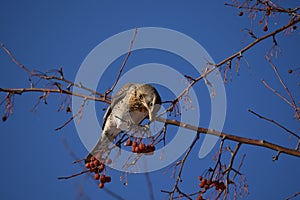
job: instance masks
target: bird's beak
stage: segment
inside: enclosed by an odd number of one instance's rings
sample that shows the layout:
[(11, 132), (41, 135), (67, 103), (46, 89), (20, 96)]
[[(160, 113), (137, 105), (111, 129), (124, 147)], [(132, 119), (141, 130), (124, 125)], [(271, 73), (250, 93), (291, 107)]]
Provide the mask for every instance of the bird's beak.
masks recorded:
[(149, 110), (149, 120), (151, 123), (154, 117), (153, 114), (151, 110)]

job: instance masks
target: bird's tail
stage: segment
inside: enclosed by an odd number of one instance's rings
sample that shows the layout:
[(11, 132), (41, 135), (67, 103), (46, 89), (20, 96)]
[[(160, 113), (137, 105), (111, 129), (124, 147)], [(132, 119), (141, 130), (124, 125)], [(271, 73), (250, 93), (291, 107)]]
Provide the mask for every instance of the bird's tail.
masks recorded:
[(96, 144), (85, 159), (85, 161), (86, 163), (90, 161), (93, 156), (94, 156), (98, 159), (101, 159), (102, 157), (102, 155), (106, 154), (106, 153), (109, 149), (110, 144), (111, 144), (118, 135), (121, 132), (118, 130), (112, 131), (108, 131), (104, 130), (97, 142)]

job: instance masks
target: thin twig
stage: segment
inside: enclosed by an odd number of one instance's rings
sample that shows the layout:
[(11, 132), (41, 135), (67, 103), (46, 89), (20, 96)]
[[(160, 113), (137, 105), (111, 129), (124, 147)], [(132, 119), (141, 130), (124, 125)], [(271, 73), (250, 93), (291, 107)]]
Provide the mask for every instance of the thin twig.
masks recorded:
[(105, 92), (105, 95), (107, 95), (111, 93), (117, 84), (119, 80), (123, 70), (126, 64), (128, 59), (129, 59), (129, 57), (131, 54), (131, 52), (133, 45), (134, 42), (137, 34), (137, 27), (134, 32), (134, 34), (132, 40), (131, 39), (129, 49), (125, 58), (120, 68), (116, 79), (113, 85), (110, 89)]
[(295, 133), (282, 125), (274, 120), (268, 118), (261, 115), (250, 109), (248, 109), (248, 113), (249, 112), (255, 115), (260, 118), (270, 122), (278, 126), (283, 129), (287, 132), (299, 139), (300, 139), (300, 136), (299, 136)]
[(292, 106), (294, 109), (297, 117), (300, 121), (300, 117), (299, 108), (298, 108), (292, 95), (285, 83), (284, 83), (282, 78), (277, 69), (277, 68), (271, 60), (269, 56), (267, 55), (265, 56), (267, 60), (272, 67), (279, 81), (285, 90), (291, 101)]
[(88, 100), (100, 101), (101, 102), (110, 103), (110, 101), (109, 100), (102, 97), (101, 98), (87, 95), (79, 93), (76, 93), (68, 90), (58, 89), (39, 88), (38, 88), (0, 88), (0, 92), (9, 92), (9, 93), (21, 95), (22, 93), (31, 92), (39, 92), (56, 93), (61, 93), (70, 95), (79, 97), (84, 98)]

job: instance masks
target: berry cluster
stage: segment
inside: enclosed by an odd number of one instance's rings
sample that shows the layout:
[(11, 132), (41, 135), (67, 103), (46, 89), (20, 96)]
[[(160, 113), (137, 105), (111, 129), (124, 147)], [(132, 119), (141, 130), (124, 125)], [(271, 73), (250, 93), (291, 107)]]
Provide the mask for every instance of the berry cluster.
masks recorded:
[(103, 173), (102, 173), (105, 169), (105, 164), (96, 159), (96, 157), (92, 156), (94, 157), (91, 157), (90, 161), (86, 163), (85, 167), (90, 170), (90, 172), (94, 173), (94, 179), (96, 180), (100, 180), (99, 187), (99, 188), (103, 188), (105, 183), (107, 183), (111, 182), (111, 177), (109, 176), (107, 176)]
[(202, 178), (204, 177), (200, 176), (198, 178), (200, 182), (199, 185), (199, 187), (204, 189), (198, 197), (197, 200), (201, 200), (203, 199), (202, 194), (203, 193), (210, 188), (215, 187), (216, 190), (218, 191), (222, 191), (226, 189), (226, 187), (223, 181), (213, 181), (210, 179)]
[(143, 141), (140, 141), (138, 144), (136, 137), (133, 142), (130, 138), (126, 141), (125, 146), (130, 146), (132, 147), (131, 150), (133, 153), (153, 153), (155, 150), (155, 146), (151, 144), (147, 145), (144, 144)]

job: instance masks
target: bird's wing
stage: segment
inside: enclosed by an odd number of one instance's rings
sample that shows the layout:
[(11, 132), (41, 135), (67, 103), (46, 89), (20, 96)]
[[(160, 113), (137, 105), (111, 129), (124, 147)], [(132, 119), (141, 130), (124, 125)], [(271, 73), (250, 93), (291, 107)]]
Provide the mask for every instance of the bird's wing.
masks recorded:
[(115, 97), (112, 98), (111, 104), (107, 109), (105, 114), (104, 115), (103, 119), (102, 130), (104, 130), (105, 125), (108, 118), (112, 111), (112, 110), (117, 103), (122, 100), (131, 89), (133, 89), (134, 86), (138, 84), (128, 83), (122, 87), (118, 92)]

